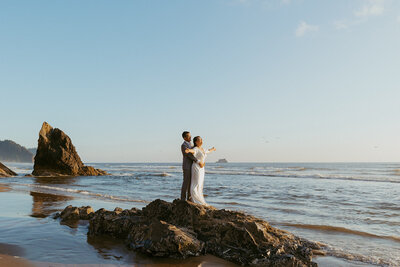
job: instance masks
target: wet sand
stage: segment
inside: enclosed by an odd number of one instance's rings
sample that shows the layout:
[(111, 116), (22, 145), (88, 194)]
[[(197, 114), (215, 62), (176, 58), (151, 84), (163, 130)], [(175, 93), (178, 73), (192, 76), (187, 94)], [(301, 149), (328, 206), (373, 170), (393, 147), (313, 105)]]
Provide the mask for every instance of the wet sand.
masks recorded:
[(344, 260), (330, 256), (327, 256), (323, 257), (318, 257), (314, 259), (314, 262), (318, 263), (318, 266), (335, 267), (367, 267), (376, 267), (376, 265), (372, 265), (364, 263), (356, 262), (352, 262)]
[[(13, 256), (0, 254), (0, 267), (118, 267), (125, 267), (132, 266), (132, 264), (121, 265), (111, 264), (71, 264), (48, 262), (36, 262), (38, 261), (31, 262), (23, 258), (17, 256)], [(234, 264), (230, 265), (226, 265), (226, 262), (215, 257), (210, 255), (207, 255), (188, 259), (184, 262), (180, 262), (172, 260), (164, 260), (169, 262), (161, 263), (135, 263), (134, 266), (141, 267), (185, 267), (200, 266), (205, 267), (228, 266), (239, 266)], [(317, 262), (319, 266), (324, 266), (331, 267), (329, 266), (342, 267), (349, 267), (372, 266), (372, 265), (361, 264), (359, 263), (353, 263), (332, 257), (328, 256), (326, 257), (321, 257), (316, 259), (315, 262)]]
[(122, 206), (115, 203), (84, 199), (78, 199), (67, 196), (42, 193), (30, 191), (25, 192), (17, 190), (3, 184), (0, 196), (0, 203), (10, 203), (0, 208), (0, 254), (4, 255), (0, 261), (0, 267), (16, 266), (57, 267), (66, 266), (70, 267), (75, 266), (83, 267), (100, 266), (154, 266), (166, 267), (179, 266), (185, 267), (194, 266), (219, 266), (234, 267), (239, 265), (223, 260), (212, 255), (207, 255), (185, 259), (152, 258), (127, 249), (123, 242), (111, 238), (107, 236), (86, 237), (88, 222), (81, 222), (75, 225), (63, 225), (49, 216), (56, 211), (62, 210), (67, 204), (80, 205), (88, 203), (97, 209), (104, 206), (110, 209), (116, 206)]
[[(101, 267), (115, 267), (119, 266), (125, 267), (132, 266), (132, 264), (121, 265), (111, 264), (70, 264), (49, 262), (29, 261), (25, 259), (18, 256), (15, 256), (0, 254), (0, 267)], [(185, 267), (200, 266), (204, 267), (223, 266), (237, 266), (239, 265), (231, 264), (227, 265), (225, 261), (210, 255), (191, 258), (184, 261), (175, 260), (164, 260), (164, 263), (135, 263), (135, 266), (144, 267), (148, 266), (149, 267)]]
[[(54, 212), (62, 209), (69, 204), (76, 205), (90, 205), (97, 209), (103, 207), (109, 209), (119, 206), (123, 208), (131, 207), (133, 203), (127, 203), (125, 207), (119, 203), (101, 201), (84, 198), (77, 198), (60, 194), (55, 195), (30, 191), (16, 190), (5, 184), (0, 184), (0, 203), (10, 203), (0, 209), (0, 243), (0, 254), (2, 254), (0, 261), (0, 267), (7, 266), (65, 267), (77, 266), (82, 267), (107, 266), (149, 266), (166, 267), (179, 266), (183, 267), (196, 266), (239, 266), (211, 255), (206, 255), (183, 260), (163, 258), (154, 258), (139, 254), (127, 249), (121, 241), (105, 237), (87, 238), (87, 227), (85, 223), (72, 226), (60, 225), (58, 221), (48, 217)], [(314, 260), (321, 266), (370, 266), (365, 264), (352, 263), (338, 258), (330, 257), (318, 257)]]
[(11, 190), (12, 189), (8, 186), (4, 184), (0, 184), (0, 192), (6, 192)]
[(0, 267), (36, 267), (36, 265), (34, 265), (28, 261), (24, 259), (17, 256), (13, 256), (0, 254)]
[(20, 257), (23, 255), (24, 251), (23, 249), (15, 245), (0, 243), (0, 267), (34, 267), (34, 265), (28, 261)]
[[(22, 257), (25, 253), (25, 249), (15, 245), (10, 244), (0, 243), (0, 267), (101, 267), (133, 266), (130, 264), (105, 264), (103, 263), (99, 264), (95, 263), (91, 264), (80, 264), (72, 263), (74, 264), (51, 262), (29, 261)], [(133, 264), (136, 266), (166, 267), (186, 267), (197, 266), (210, 267), (215, 266), (236, 267), (237, 265), (211, 255), (203, 255), (205, 256), (194, 257), (183, 260), (163, 258), (143, 258)], [(104, 249), (109, 245), (105, 244), (103, 239), (103, 242), (98, 242), (98, 248), (102, 247), (100, 244), (102, 244)]]
[[(134, 267), (186, 267), (199, 266), (203, 267), (226, 266), (238, 266), (240, 265), (230, 264), (225, 261), (211, 255), (206, 255), (204, 256), (195, 257), (185, 260), (181, 260), (165, 259), (158, 263), (134, 263)], [(66, 264), (60, 263), (38, 262), (33, 262), (35, 267), (101, 267), (125, 267), (132, 266), (132, 264), (124, 264), (120, 265), (112, 264)]]

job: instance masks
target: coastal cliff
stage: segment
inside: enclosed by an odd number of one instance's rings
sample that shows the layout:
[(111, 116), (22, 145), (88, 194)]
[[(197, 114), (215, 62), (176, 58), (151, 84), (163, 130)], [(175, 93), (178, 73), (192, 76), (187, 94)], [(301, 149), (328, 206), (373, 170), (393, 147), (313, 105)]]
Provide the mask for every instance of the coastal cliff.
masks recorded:
[(172, 203), (157, 199), (149, 204), (141, 210), (134, 208), (126, 211), (116, 207), (114, 211), (100, 209), (96, 212), (89, 206), (79, 208), (70, 206), (66, 207), (61, 213), (57, 213), (53, 218), (60, 218), (62, 223), (75, 223), (79, 220), (89, 220), (89, 227), (88, 236), (107, 235), (124, 240), (129, 248), (153, 256), (162, 257), (185, 258), (191, 256), (197, 256), (207, 253), (242, 265), (255, 266), (317, 266), (312, 260), (313, 250), (317, 251), (321, 248), (317, 244), (298, 237), (288, 232), (272, 227), (265, 221), (244, 213), (215, 208), (210, 206), (204, 206), (181, 200), (174, 200)]
[(82, 162), (70, 138), (64, 132), (57, 128), (53, 128), (46, 122), (44, 122), (39, 133), (38, 145), (36, 154), (34, 160), (34, 169), (31, 175), (38, 176), (62, 176), (66, 175), (71, 176), (91, 176), (108, 175), (108, 173), (102, 170), (94, 168), (90, 166), (85, 166)]
[(5, 141), (0, 141), (0, 161), (7, 162), (32, 163), (33, 159), (34, 155), (24, 147), (11, 140), (3, 140)]

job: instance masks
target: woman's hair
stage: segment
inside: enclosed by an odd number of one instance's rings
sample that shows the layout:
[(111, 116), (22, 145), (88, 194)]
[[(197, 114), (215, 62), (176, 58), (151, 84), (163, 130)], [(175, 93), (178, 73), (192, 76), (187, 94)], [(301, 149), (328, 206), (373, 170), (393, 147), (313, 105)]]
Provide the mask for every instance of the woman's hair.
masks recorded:
[(199, 139), (201, 139), (201, 137), (199, 136), (197, 136), (193, 138), (193, 141), (194, 147), (197, 147), (197, 144), (196, 144)]

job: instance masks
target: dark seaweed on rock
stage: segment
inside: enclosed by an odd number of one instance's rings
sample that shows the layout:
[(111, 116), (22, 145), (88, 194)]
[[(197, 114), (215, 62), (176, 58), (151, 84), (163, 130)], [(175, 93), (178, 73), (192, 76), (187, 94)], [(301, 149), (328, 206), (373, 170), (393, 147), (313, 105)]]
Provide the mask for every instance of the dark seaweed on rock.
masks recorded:
[(106, 235), (125, 240), (131, 249), (154, 256), (181, 258), (208, 253), (242, 265), (261, 266), (318, 266), (312, 260), (313, 250), (320, 250), (318, 244), (300, 238), (288, 232), (272, 227), (265, 221), (243, 213), (199, 205), (186, 201), (176, 200), (171, 203), (156, 199), (141, 210), (136, 209), (124, 210), (117, 208), (113, 211), (101, 209), (93, 213), (90, 207), (83, 207), (79, 208), (68, 206), (62, 213), (57, 215), (63, 222), (82, 219), (89, 219), (89, 236)]

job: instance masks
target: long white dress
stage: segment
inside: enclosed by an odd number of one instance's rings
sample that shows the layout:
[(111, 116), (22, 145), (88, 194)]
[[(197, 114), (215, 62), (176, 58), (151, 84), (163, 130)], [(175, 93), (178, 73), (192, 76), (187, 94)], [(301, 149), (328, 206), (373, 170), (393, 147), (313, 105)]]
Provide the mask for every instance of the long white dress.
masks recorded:
[[(192, 164), (191, 185), (190, 190), (192, 201), (199, 204), (206, 205), (207, 205), (204, 198), (203, 193), (204, 180), (205, 172), (205, 167), (201, 168), (198, 163), (193, 162), (195, 163)], [(203, 151), (197, 147), (194, 148), (195, 153), (193, 154), (196, 159), (200, 162), (204, 162), (208, 153), (211, 151), (207, 150)]]

